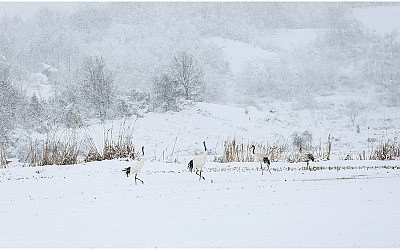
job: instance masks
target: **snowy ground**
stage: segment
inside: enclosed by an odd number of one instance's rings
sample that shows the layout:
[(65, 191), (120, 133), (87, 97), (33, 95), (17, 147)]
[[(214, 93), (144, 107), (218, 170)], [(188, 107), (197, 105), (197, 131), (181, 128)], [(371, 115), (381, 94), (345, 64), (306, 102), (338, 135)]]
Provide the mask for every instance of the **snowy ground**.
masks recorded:
[(32, 168), (9, 168), (0, 170), (0, 247), (400, 247), (400, 213), (400, 162), (348, 161), (314, 162), (312, 166), (366, 166), (362, 169), (305, 171), (300, 169), (306, 163), (273, 163), (273, 172), (262, 175), (257, 169), (258, 163), (237, 163), (225, 164), (208, 162), (204, 174), (206, 181), (199, 182), (197, 176), (186, 171), (186, 165), (154, 162), (146, 162), (140, 177), (146, 183), (135, 185), (132, 178), (127, 178), (121, 170), (129, 163), (125, 161), (104, 161), (70, 166), (52, 166)]

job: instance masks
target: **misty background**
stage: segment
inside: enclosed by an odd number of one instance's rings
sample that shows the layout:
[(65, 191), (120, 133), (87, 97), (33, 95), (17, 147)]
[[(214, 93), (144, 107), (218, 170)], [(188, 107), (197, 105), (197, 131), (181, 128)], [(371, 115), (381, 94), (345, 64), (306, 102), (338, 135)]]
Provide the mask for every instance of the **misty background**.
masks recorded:
[(388, 107), (399, 107), (400, 56), (399, 35), (393, 28), (382, 33), (361, 23), (365, 15), (357, 16), (358, 11), (371, 7), (400, 8), (399, 3), (278, 3), (274, 2), (202, 3), (158, 2), (106, 3), (0, 3), (0, 143), (3, 148), (12, 147), (19, 143), (19, 134), (23, 131), (30, 133), (46, 133), (51, 126), (71, 128), (134, 115), (141, 117), (148, 112), (176, 112), (197, 101), (245, 106), (277, 102), (289, 102), (294, 110), (315, 109), (328, 104), (319, 103), (315, 98), (332, 96), (339, 93), (375, 93), (368, 104), (352, 101), (343, 105), (350, 112), (371, 108), (374, 104)]

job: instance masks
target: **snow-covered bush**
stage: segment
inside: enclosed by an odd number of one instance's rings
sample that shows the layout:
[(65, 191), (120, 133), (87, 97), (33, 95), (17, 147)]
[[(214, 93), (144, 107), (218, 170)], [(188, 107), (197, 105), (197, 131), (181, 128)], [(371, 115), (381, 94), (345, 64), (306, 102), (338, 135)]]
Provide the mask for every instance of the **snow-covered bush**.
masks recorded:
[(43, 103), (44, 113), (46, 123), (55, 124), (69, 128), (76, 128), (84, 125), (86, 121), (90, 118), (87, 114), (85, 103), (85, 99), (82, 99), (80, 91), (78, 86), (74, 85), (70, 85), (69, 87), (61, 91), (61, 93), (59, 97), (51, 102), (47, 102)]
[(344, 111), (347, 115), (353, 127), (354, 126), (355, 126), (359, 116), (365, 109), (365, 107), (362, 103), (354, 101), (350, 101), (345, 104), (345, 109)]
[(86, 105), (89, 112), (89, 116), (93, 116), (102, 120), (107, 119), (109, 114), (111, 105), (114, 100), (114, 90), (113, 85), (114, 81), (114, 77), (111, 71), (107, 69), (104, 58), (95, 56), (97, 57), (89, 57), (85, 58), (84, 63), (84, 75), (83, 82), (81, 86), (81, 98), (85, 100)]
[(290, 89), (290, 83), (286, 79), (288, 70), (286, 65), (284, 61), (275, 59), (265, 60), (256, 59), (247, 63), (242, 71), (239, 75), (236, 80), (236, 88), (249, 95), (256, 97), (265, 97), (269, 100), (284, 100), (288, 99), (290, 94), (287, 90)]
[(389, 86), (387, 88), (385, 92), (381, 97), (381, 100), (380, 100), (385, 106), (390, 107), (399, 107), (400, 105), (400, 82), (400, 78), (398, 82), (395, 82)]
[(174, 57), (170, 67), (169, 76), (170, 80), (178, 85), (180, 94), (183, 97), (187, 100), (201, 100), (204, 92), (203, 70), (193, 56), (185, 52), (180, 52)]
[(295, 150), (297, 150), (301, 148), (304, 150), (311, 150), (312, 148), (312, 142), (313, 138), (312, 134), (308, 131), (307, 130), (301, 133), (297, 132), (295, 132), (291, 135), (292, 139), (292, 144)]
[(10, 134), (13, 129), (17, 127), (18, 124), (21, 124), (21, 121), (25, 119), (25, 101), (24, 97), (17, 88), (14, 87), (11, 81), (10, 67), (5, 58), (0, 56), (0, 121), (0, 146), (7, 146), (10, 142)]
[(128, 109), (129, 114), (127, 113), (123, 116), (130, 116), (134, 114), (142, 118), (144, 114), (148, 112), (151, 106), (151, 94), (146, 91), (137, 89), (134, 89), (125, 96), (120, 96), (119, 98), (126, 104), (126, 108)]
[(203, 80), (203, 71), (193, 56), (185, 52), (181, 52), (174, 57), (167, 72), (163, 73), (159, 76), (154, 77), (153, 82), (153, 103), (154, 109), (160, 108), (164, 111), (180, 111), (180, 104), (185, 100), (190, 100), (195, 101), (202, 100), (205, 88)]
[(180, 111), (179, 105), (181, 94), (179, 89), (180, 87), (177, 81), (173, 81), (167, 74), (164, 74), (159, 77), (154, 78), (153, 83), (153, 105), (155, 109), (160, 108), (163, 112), (171, 110), (172, 111)]

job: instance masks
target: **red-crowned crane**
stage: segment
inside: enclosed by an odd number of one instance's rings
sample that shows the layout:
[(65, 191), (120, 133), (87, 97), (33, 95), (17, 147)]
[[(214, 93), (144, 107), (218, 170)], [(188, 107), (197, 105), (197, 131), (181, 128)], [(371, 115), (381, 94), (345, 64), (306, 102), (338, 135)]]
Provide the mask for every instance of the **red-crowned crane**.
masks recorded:
[(199, 175), (199, 181), (200, 181), (202, 177), (205, 181), (205, 179), (202, 175), (202, 170), (206, 162), (207, 156), (207, 150), (205, 141), (203, 141), (204, 149), (205, 150), (203, 154), (198, 156), (191, 160), (190, 161), (188, 164), (188, 168), (190, 172), (195, 171), (196, 174)]
[(252, 152), (252, 153), (254, 156), (255, 160), (259, 162), (261, 166), (262, 174), (263, 176), (263, 170), (264, 170), (263, 166), (263, 162), (267, 167), (267, 169), (271, 174), (270, 169), (270, 161), (267, 155), (263, 154), (256, 154), (255, 151), (255, 146), (253, 145), (251, 146)]
[(135, 185), (137, 185), (137, 181), (136, 180), (138, 180), (142, 182), (143, 185), (145, 183), (140, 179), (137, 176), (137, 175), (141, 170), (144, 164), (145, 153), (144, 150), (144, 146), (142, 146), (142, 156), (140, 161), (134, 162), (131, 166), (124, 169), (122, 170), (126, 172), (128, 178), (130, 174), (134, 174), (135, 179)]
[(312, 169), (309, 166), (309, 161), (314, 161), (314, 157), (312, 153), (304, 150), (300, 147), (299, 151), (300, 153), (300, 157), (301, 155), (302, 160), (307, 162), (307, 167), (310, 171)]

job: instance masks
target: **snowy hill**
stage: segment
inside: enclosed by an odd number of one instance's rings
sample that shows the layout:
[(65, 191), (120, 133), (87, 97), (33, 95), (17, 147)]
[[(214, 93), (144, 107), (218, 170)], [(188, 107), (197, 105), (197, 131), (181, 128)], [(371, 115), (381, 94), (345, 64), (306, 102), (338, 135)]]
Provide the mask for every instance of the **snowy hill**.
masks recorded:
[(214, 37), (212, 38), (205, 39), (205, 42), (211, 43), (216, 45), (221, 48), (225, 56), (225, 60), (229, 62), (229, 67), (232, 73), (235, 75), (241, 72), (245, 63), (253, 59), (269, 59), (278, 55), (274, 52), (268, 51), (254, 45), (253, 45), (239, 41), (235, 41), (228, 39)]
[[(190, 155), (201, 153), (203, 148), (201, 142), (206, 141), (211, 155), (222, 155), (224, 141), (235, 138), (237, 142), (249, 143), (253, 142), (271, 145), (278, 145), (287, 142), (291, 148), (292, 136), (294, 132), (309, 131), (313, 137), (313, 145), (325, 148), (329, 134), (334, 138), (332, 146), (332, 159), (343, 159), (350, 153), (354, 158), (359, 153), (370, 150), (381, 142), (398, 136), (400, 120), (400, 114), (397, 108), (390, 109), (378, 107), (372, 110), (367, 109), (356, 114), (355, 125), (352, 125), (349, 109), (344, 105), (349, 101), (358, 100), (366, 106), (374, 102), (374, 95), (365, 94), (365, 96), (349, 95), (322, 97), (316, 100), (320, 108), (301, 110), (296, 110), (291, 103), (279, 102), (261, 105), (257, 108), (253, 106), (243, 107), (205, 103), (196, 103), (180, 112), (168, 112), (164, 114), (154, 113), (147, 113), (141, 118), (132, 117), (124, 123), (134, 125), (133, 139), (137, 148), (144, 144), (147, 149), (147, 158), (152, 160), (185, 163)], [(107, 123), (103, 125), (94, 124), (85, 129), (96, 141), (98, 149), (102, 147), (104, 139), (104, 132), (113, 127), (113, 132), (116, 136), (124, 120)], [(356, 128), (357, 124), (360, 129), (359, 134)]]
[(306, 46), (315, 41), (318, 36), (323, 30), (321, 29), (276, 29), (271, 31), (266, 35), (264, 37), (262, 41), (284, 52), (291, 51)]
[(376, 32), (381, 35), (388, 34), (395, 31), (400, 32), (400, 6), (382, 6), (378, 7), (354, 8), (353, 11), (353, 16), (359, 21), (367, 28)]

